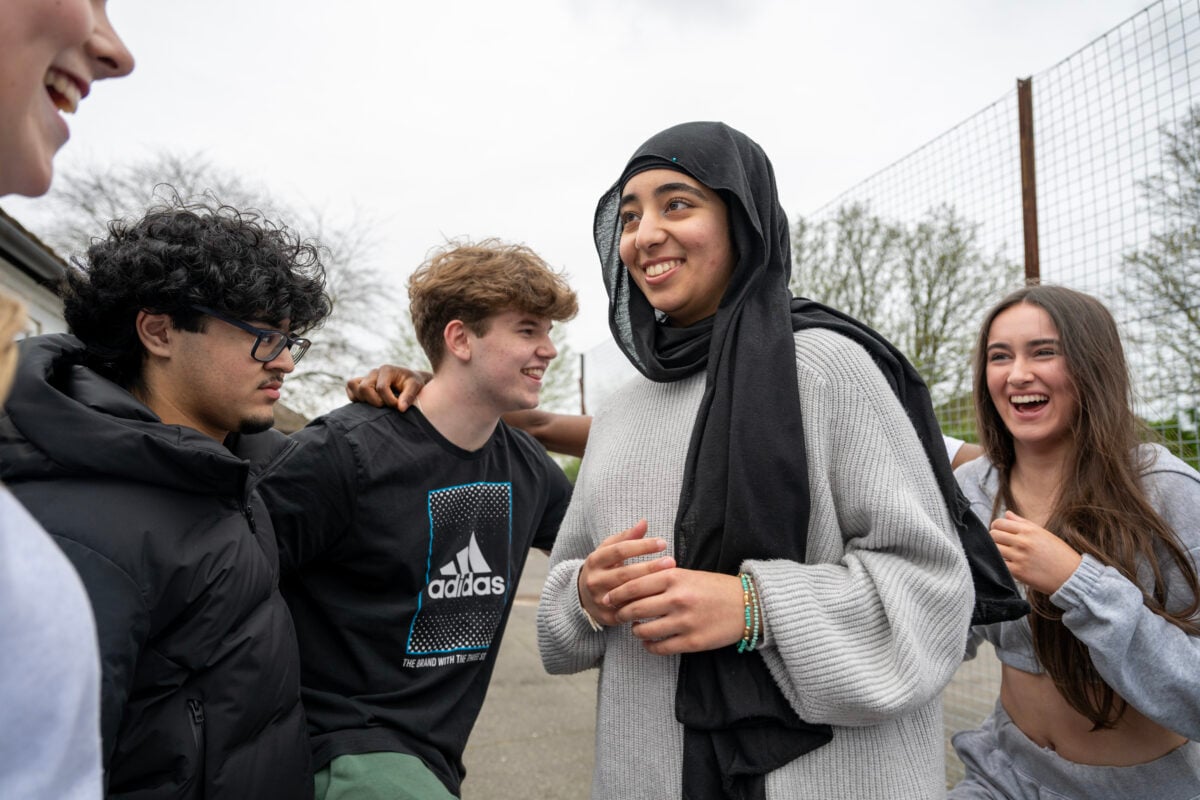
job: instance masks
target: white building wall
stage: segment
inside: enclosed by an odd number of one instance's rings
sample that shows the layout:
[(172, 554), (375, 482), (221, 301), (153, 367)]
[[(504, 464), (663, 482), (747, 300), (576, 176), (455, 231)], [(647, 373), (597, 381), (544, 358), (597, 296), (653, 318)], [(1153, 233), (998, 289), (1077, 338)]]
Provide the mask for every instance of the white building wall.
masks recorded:
[(67, 326), (63, 317), (62, 301), (52, 292), (36, 282), (7, 262), (0, 258), (0, 290), (5, 292), (22, 300), (26, 306), (28, 318), (26, 335), (66, 332)]

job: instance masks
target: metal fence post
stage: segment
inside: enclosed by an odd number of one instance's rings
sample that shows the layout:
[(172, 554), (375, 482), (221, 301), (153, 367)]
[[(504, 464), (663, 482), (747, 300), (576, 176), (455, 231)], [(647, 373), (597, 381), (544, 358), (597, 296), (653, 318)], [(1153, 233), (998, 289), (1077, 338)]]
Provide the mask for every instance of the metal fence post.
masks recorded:
[(1032, 78), (1017, 79), (1017, 84), (1023, 215), (1025, 278), (1027, 286), (1040, 283), (1040, 275), (1034, 145), (1032, 94)]

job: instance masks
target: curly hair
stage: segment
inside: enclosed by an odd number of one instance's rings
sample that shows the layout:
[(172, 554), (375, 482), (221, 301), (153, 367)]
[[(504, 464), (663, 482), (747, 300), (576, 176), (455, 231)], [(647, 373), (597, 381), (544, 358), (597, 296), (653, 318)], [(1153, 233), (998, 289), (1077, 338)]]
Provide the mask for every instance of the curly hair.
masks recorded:
[(578, 309), (576, 296), (564, 278), (528, 247), (487, 239), (477, 243), (452, 242), (437, 250), (409, 278), (410, 311), (416, 335), (435, 371), (445, 354), (443, 331), (452, 320), (460, 320), (479, 337), (486, 333), (492, 316), (510, 310), (527, 313), (557, 321), (565, 321), (574, 317)]
[[(998, 517), (1001, 505), (1022, 514), (1012, 492), (1011, 479), (1016, 460), (1014, 441), (988, 391), (986, 368), (987, 345), (992, 324), (1002, 311), (1024, 303), (1044, 310), (1058, 331), (1066, 367), (1079, 402), (1071, 430), (1074, 443), (1046, 529), (1053, 531), (1076, 550), (1113, 567), (1142, 589), (1143, 602), (1149, 609), (1191, 635), (1200, 634), (1200, 582), (1195, 565), (1175, 533), (1154, 508), (1140, 481), (1148, 465), (1142, 462), (1138, 445), (1148, 432), (1134, 413), (1131, 384), (1118, 329), (1110, 312), (1097, 298), (1062, 286), (1042, 285), (1020, 288), (1003, 299), (986, 315), (974, 349), (974, 393), (980, 437), (987, 457), (997, 469), (999, 487), (992, 514)], [(1062, 613), (1045, 594), (1029, 588), (1027, 595), (1033, 609), (1030, 620), (1036, 657), (1070, 705), (1094, 724), (1093, 730), (1114, 726), (1127, 705), (1099, 675), (1088, 651), (1062, 622)], [(1163, 570), (1174, 568), (1182, 576), (1190, 596), (1167, 598)], [(1139, 567), (1149, 570), (1150, 586), (1139, 580)]]
[(325, 272), (318, 245), (253, 211), (242, 211), (216, 203), (176, 201), (152, 208), (139, 221), (119, 220), (110, 222), (106, 239), (93, 240), (83, 263), (76, 261), (63, 280), (64, 315), (72, 333), (86, 345), (90, 366), (126, 388), (139, 385), (145, 352), (134, 324), (140, 311), (168, 314), (175, 328), (194, 332), (203, 331), (207, 318), (189, 307), (194, 304), (211, 307), (236, 318), (280, 326), (286, 321), (292, 332), (305, 332), (321, 325), (332, 311), (332, 301), (325, 288)]

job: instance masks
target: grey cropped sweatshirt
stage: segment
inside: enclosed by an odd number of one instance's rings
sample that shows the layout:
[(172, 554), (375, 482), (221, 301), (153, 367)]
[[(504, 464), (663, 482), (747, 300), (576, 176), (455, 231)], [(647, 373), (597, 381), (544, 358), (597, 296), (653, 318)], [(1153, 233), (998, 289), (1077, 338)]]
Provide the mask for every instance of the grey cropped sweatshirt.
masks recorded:
[[(1096, 669), (1114, 691), (1148, 718), (1189, 739), (1200, 740), (1200, 637), (1188, 634), (1144, 605), (1141, 589), (1112, 568), (1085, 554), (1079, 567), (1049, 600), (1064, 612), (1063, 623), (1089, 650)], [(1144, 445), (1141, 455), (1151, 462), (1141, 481), (1151, 504), (1174, 531), (1195, 564), (1200, 564), (1200, 474), (1158, 445)], [(1028, 618), (973, 628), (967, 654), (971, 655), (982, 638), (991, 641), (1001, 662), (1030, 674), (1043, 672), (1035, 657)], [(993, 500), (998, 490), (997, 471), (984, 457), (961, 466), (955, 474), (974, 511), (987, 525), (993, 517)], [(1187, 607), (1192, 597), (1177, 568), (1162, 550), (1158, 558), (1167, 586), (1168, 609)], [(1138, 583), (1150, 587), (1153, 573), (1145, 564), (1138, 572)]]

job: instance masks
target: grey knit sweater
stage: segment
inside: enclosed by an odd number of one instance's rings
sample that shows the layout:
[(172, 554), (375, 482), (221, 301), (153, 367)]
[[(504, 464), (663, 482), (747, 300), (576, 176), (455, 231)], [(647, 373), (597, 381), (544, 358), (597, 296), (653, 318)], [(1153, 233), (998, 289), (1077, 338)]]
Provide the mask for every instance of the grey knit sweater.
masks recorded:
[[(751, 658), (764, 658), (777, 683), (803, 720), (834, 725), (833, 742), (768, 775), (769, 800), (914, 799), (945, 796), (940, 693), (962, 658), (973, 597), (967, 566), (923, 450), (904, 412), (865, 351), (847, 339), (823, 329), (795, 334), (797, 367), (808, 457), (811, 503), (807, 564), (780, 560), (748, 561), (742, 567), (754, 576), (763, 607), (768, 639)], [(646, 517), (650, 535), (664, 538), (673, 553), (672, 529), (690, 434), (704, 385), (704, 374), (664, 385), (636, 377), (612, 396), (595, 419), (573, 500), (554, 549), (538, 615), (539, 644), (545, 669), (556, 674), (600, 667), (595, 770), (591, 796), (597, 800), (680, 798), (683, 731), (674, 714), (678, 658), (648, 655), (625, 625), (592, 633), (578, 601), (577, 577), (582, 561), (602, 539)]]

